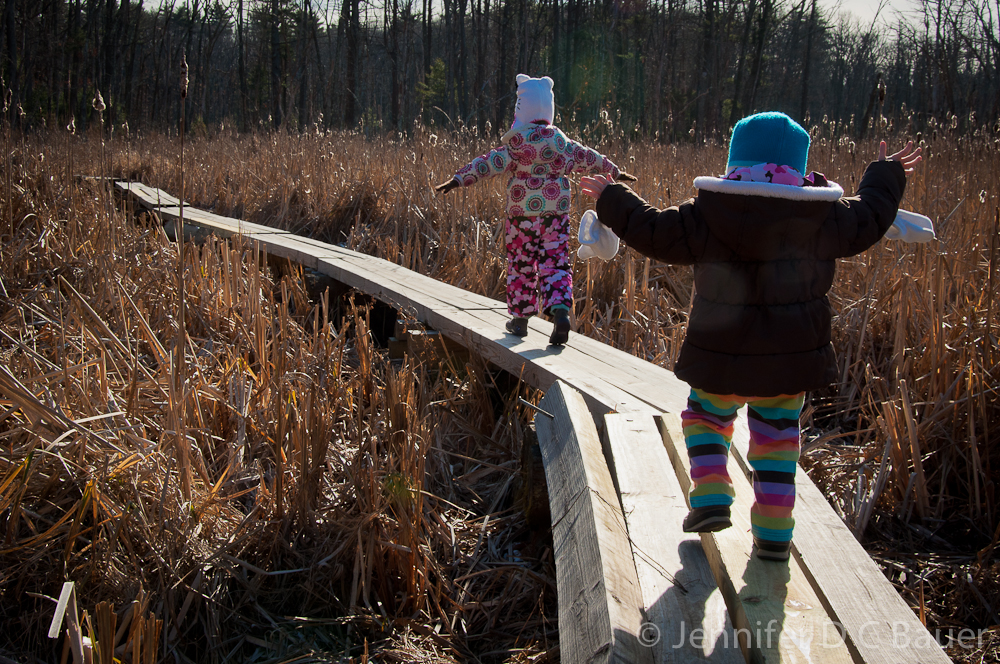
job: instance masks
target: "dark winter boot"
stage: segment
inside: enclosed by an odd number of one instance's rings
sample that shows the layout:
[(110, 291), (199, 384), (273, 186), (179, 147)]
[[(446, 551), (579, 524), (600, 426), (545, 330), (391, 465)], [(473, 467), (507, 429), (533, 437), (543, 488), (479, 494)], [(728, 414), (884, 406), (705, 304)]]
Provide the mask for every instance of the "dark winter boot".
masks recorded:
[(528, 319), (526, 318), (515, 317), (506, 322), (506, 329), (508, 333), (518, 337), (525, 337), (528, 332)]
[(567, 341), (571, 326), (569, 316), (568, 308), (558, 307), (552, 309), (551, 313), (554, 319), (554, 328), (549, 340), (550, 345), (564, 345)]
[(732, 526), (730, 506), (709, 506), (691, 509), (689, 513), (683, 521), (683, 532), (715, 532)]
[(791, 545), (791, 541), (777, 541), (767, 540), (754, 536), (753, 538), (756, 551), (756, 555), (758, 559), (781, 562), (789, 560)]

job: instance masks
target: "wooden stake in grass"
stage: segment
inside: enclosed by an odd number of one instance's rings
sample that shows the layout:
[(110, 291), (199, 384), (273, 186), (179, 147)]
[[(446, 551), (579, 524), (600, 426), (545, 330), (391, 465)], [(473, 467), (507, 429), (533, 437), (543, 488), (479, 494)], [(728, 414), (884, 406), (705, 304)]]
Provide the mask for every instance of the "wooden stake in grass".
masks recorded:
[(180, 205), (175, 234), (178, 250), (177, 284), (179, 299), (178, 324), (177, 340), (175, 345), (174, 380), (176, 402), (171, 404), (175, 417), (176, 443), (181, 481), (182, 495), (186, 501), (191, 499), (191, 475), (185, 427), (184, 365), (186, 334), (184, 269), (184, 237), (183, 233), (184, 215), (184, 156), (185, 110), (188, 87), (188, 65), (186, 61), (186, 55), (182, 55), (180, 88), (181, 106), (180, 139), (181, 146), (180, 165)]

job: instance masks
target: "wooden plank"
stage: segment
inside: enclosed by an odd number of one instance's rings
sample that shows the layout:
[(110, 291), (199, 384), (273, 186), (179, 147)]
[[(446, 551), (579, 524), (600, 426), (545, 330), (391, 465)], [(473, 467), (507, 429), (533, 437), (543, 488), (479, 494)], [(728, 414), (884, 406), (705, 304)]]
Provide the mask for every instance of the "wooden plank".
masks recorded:
[[(529, 324), (531, 331), (527, 337), (520, 339), (507, 335), (503, 327), (508, 318), (505, 305), (495, 300), (462, 298), (469, 293), (392, 264), (390, 270), (379, 270), (367, 275), (360, 264), (355, 271), (353, 261), (328, 263), (320, 258), (318, 270), (404, 310), (419, 312), (417, 317), (450, 336), (460, 335), (464, 327), (451, 325), (447, 321), (429, 320), (436, 312), (451, 312), (459, 308), (487, 323), (495, 340), (505, 339), (504, 348), (516, 352), (524, 359), (531, 359), (536, 368), (547, 369), (562, 376), (569, 370), (578, 369), (578, 375), (591, 374), (593, 379), (615, 386), (622, 396), (608, 406), (630, 408), (629, 403), (648, 411), (642, 403), (649, 400), (652, 392), (660, 402), (679, 403), (686, 399), (689, 387), (664, 370), (651, 372), (662, 380), (654, 382), (639, 377), (644, 373), (649, 374), (653, 366), (631, 355), (579, 334), (571, 334), (569, 343), (560, 349), (549, 346), (547, 342), (552, 327), (551, 323), (533, 318)], [(543, 389), (550, 383), (543, 383), (537, 386)], [(580, 381), (579, 377), (571, 381), (575, 384)]]
[[(215, 233), (222, 237), (242, 236), (267, 238), (269, 240), (277, 236), (296, 237), (286, 231), (223, 217), (191, 207), (184, 207), (185, 235), (202, 236), (208, 233)], [(180, 207), (174, 206), (164, 206), (154, 210), (160, 217), (168, 231), (173, 231), (172, 226), (180, 215)]]
[(114, 185), (117, 190), (123, 194), (131, 196), (135, 200), (143, 207), (147, 209), (154, 209), (163, 206), (177, 206), (181, 203), (179, 199), (163, 191), (138, 182), (132, 182), (116, 181)]
[[(786, 562), (762, 561), (753, 554), (749, 514), (754, 500), (752, 486), (743, 473), (730, 472), (736, 496), (732, 511), (733, 527), (721, 531), (701, 534), (703, 547), (724, 596), (747, 659), (749, 663), (806, 662), (818, 664), (846, 664), (854, 660), (841, 635), (839, 625), (827, 612), (796, 557), (792, 557)], [(685, 494), (690, 488), (689, 465), (680, 417), (674, 414), (664, 414), (660, 419), (662, 439)]]
[(557, 579), (560, 659), (566, 662), (640, 662), (652, 664), (651, 650), (640, 643), (639, 636), (643, 621), (642, 600), (623, 517), (592, 418), (581, 395), (561, 382), (555, 382), (539, 404), (548, 414), (537, 413), (535, 420), (548, 488)]
[(429, 326), (448, 335), (493, 363), (539, 389), (547, 389), (558, 379), (581, 391), (594, 416), (600, 416), (613, 410), (633, 412), (638, 411), (653, 412), (638, 399), (602, 379), (599, 373), (589, 369), (585, 364), (573, 362), (574, 353), (567, 347), (557, 349), (547, 345), (547, 339), (522, 340), (507, 334), (503, 327), (507, 316), (487, 311), (440, 310), (428, 309), (419, 313)]
[(606, 454), (613, 459), (612, 474), (615, 478), (627, 524), (647, 621), (640, 638), (651, 646), (654, 663), (689, 664), (711, 662), (722, 664), (745, 664), (724, 600), (702, 548), (699, 535), (682, 532), (682, 522), (687, 512), (686, 497), (676, 477), (652, 415), (614, 414), (605, 415)]
[(49, 626), (48, 639), (58, 639), (64, 621), (66, 626), (66, 635), (73, 657), (74, 664), (84, 664), (92, 661), (92, 651), (89, 645), (89, 639), (83, 636), (79, 621), (77, 601), (75, 590), (75, 582), (68, 581), (63, 584), (54, 614)]
[[(796, 521), (793, 548), (813, 586), (818, 589), (825, 607), (838, 624), (855, 659), (870, 664), (947, 664), (951, 660), (890, 583), (805, 472), (800, 468), (796, 475)], [(738, 452), (737, 459), (744, 473), (750, 474), (749, 464), (745, 461), (749, 448), (749, 431), (745, 417), (740, 417), (734, 432), (733, 448)]]

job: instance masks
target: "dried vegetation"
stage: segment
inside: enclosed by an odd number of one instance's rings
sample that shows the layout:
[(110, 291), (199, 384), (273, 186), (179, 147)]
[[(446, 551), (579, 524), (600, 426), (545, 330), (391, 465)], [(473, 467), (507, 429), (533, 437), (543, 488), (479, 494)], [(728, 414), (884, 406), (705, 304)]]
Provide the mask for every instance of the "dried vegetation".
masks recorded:
[[(211, 242), (188, 252), (184, 278), (187, 308), (183, 381), (173, 381), (178, 317), (176, 251), (150, 218), (126, 218), (98, 183), (76, 183), (75, 173), (109, 173), (180, 192), (177, 138), (119, 133), (101, 150), (99, 137), (14, 137), (4, 172), (0, 401), (1, 621), (17, 628), (4, 647), (51, 653), (37, 643), (59, 582), (70, 577), (85, 587), (84, 609), (105, 600), (121, 611), (143, 590), (146, 611), (164, 621), (161, 651), (216, 661), (337, 653), (393, 661), (523, 661), (554, 655), (554, 586), (544, 535), (530, 528), (515, 489), (527, 472), (521, 460), (527, 416), (515, 410), (517, 387), (498, 388), (486, 367), (395, 366), (373, 345), (364, 308), (334, 316), (335, 303), (310, 295), (294, 266), (270, 270), (250, 248)], [(888, 241), (840, 266), (832, 299), (842, 379), (807, 407), (805, 465), (908, 602), (943, 638), (969, 628), (977, 636), (950, 651), (956, 661), (996, 661), (1000, 641), (997, 470), (1000, 466), (997, 333), (1000, 149), (990, 126), (963, 135), (933, 123), (924, 130), (925, 162), (908, 187), (903, 207), (931, 216), (939, 241), (919, 246)], [(445, 132), (417, 126), (409, 137), (327, 133), (237, 135), (224, 128), (187, 142), (186, 197), (199, 207), (339, 243), (502, 300), (502, 182), (491, 182), (436, 198), (430, 188), (494, 142), (471, 131)], [(578, 331), (669, 367), (678, 353), (691, 295), (690, 273), (625, 252), (610, 263), (576, 263), (576, 321)], [(607, 118), (577, 133), (639, 177), (636, 189), (656, 206), (693, 196), (692, 178), (720, 171), (726, 159), (723, 146), (634, 142)], [(851, 191), (877, 147), (873, 140), (857, 145), (837, 123), (816, 124), (810, 165)]]

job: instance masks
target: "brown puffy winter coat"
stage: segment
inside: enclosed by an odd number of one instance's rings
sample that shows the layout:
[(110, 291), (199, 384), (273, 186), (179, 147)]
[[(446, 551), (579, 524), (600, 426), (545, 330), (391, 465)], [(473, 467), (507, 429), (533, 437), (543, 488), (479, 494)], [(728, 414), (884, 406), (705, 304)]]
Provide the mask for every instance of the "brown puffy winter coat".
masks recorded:
[(820, 389), (837, 379), (836, 360), (831, 341), (832, 309), (827, 296), (833, 282), (836, 259), (857, 254), (877, 243), (893, 223), (906, 184), (903, 166), (894, 161), (876, 161), (867, 167), (855, 197), (843, 197), (843, 189), (832, 183), (825, 187), (796, 187), (766, 183), (738, 182), (708, 177), (695, 179), (698, 196), (678, 206), (658, 211), (623, 184), (609, 184), (595, 205), (599, 218), (629, 246), (643, 254), (668, 263), (693, 265), (696, 291), (686, 337), (674, 370), (677, 376), (694, 387), (713, 393), (763, 397)]

